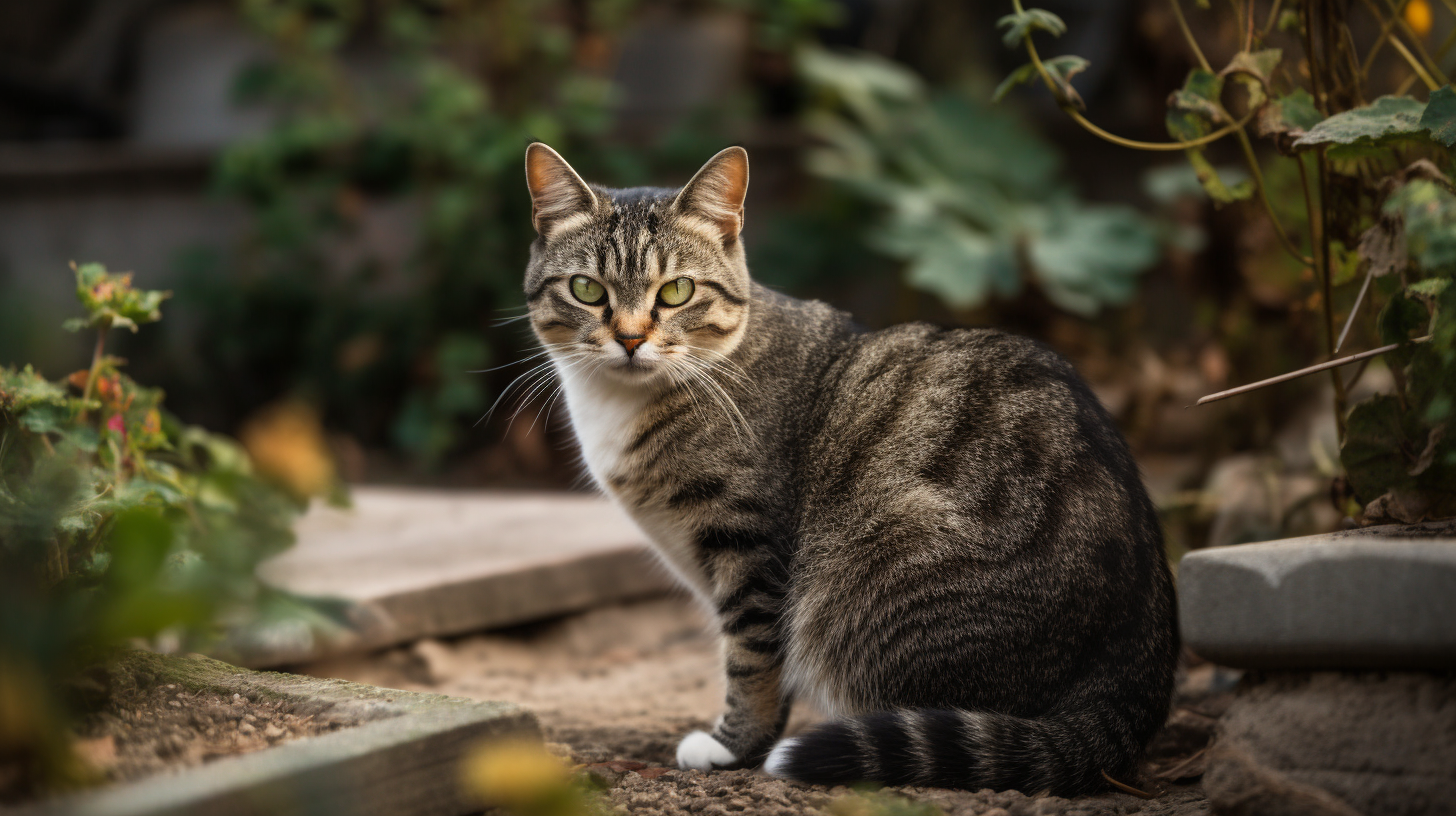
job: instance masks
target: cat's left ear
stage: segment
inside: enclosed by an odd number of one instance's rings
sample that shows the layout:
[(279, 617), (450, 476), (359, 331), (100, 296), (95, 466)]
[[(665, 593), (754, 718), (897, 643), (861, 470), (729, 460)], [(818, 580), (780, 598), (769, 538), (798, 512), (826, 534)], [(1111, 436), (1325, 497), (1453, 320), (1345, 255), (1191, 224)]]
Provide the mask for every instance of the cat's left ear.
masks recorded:
[(744, 217), (744, 202), (749, 181), (748, 156), (743, 148), (734, 146), (724, 149), (707, 162), (680, 192), (674, 202), (673, 207), (680, 212), (702, 217), (716, 226), (725, 242), (736, 239), (742, 229)]

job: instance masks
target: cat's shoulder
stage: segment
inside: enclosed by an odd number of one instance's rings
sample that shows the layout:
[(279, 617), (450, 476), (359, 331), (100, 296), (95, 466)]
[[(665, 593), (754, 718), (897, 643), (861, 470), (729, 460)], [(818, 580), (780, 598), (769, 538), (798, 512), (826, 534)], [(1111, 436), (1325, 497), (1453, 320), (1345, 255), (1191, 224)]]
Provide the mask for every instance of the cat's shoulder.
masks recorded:
[(916, 322), (896, 325), (860, 335), (857, 343), (859, 355), (864, 361), (892, 365), (899, 362), (925, 368), (1020, 379), (1044, 377), (1059, 380), (1075, 375), (1074, 369), (1065, 358), (1045, 345), (1029, 337), (993, 328), (946, 327), (928, 323)]

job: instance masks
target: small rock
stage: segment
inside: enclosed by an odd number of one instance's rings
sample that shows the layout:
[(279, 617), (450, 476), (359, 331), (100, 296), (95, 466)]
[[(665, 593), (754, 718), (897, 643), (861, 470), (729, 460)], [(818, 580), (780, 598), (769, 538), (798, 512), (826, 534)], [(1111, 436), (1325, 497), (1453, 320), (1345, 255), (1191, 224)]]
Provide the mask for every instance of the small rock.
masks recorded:
[(264, 728), (263, 735), (269, 739), (278, 739), (283, 737), (286, 732), (281, 728), (275, 724), (270, 724)]
[(238, 727), (239, 732), (245, 734), (250, 734), (255, 733), (256, 729), (254, 726), (247, 722), (242, 722)]
[(174, 699), (167, 702), (170, 706), (180, 708), (182, 704), (179, 700)]
[(94, 768), (105, 770), (115, 765), (117, 760), (117, 748), (114, 735), (107, 735), (99, 738), (77, 740), (73, 745), (76, 754), (86, 763)]

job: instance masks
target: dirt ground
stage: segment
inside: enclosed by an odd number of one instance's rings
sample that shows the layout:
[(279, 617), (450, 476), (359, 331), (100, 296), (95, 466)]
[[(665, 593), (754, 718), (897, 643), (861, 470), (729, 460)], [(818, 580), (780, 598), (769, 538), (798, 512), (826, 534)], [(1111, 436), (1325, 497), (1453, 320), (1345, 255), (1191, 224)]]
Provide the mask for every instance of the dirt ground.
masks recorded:
[(146, 687), (126, 686), (112, 689), (104, 707), (85, 716), (78, 725), (76, 747), (87, 763), (113, 781), (130, 781), (175, 768), (202, 764), (222, 757), (251, 752), (294, 739), (326, 733), (341, 728), (339, 723), (294, 713), (286, 701), (186, 690), (175, 684)]
[[(608, 784), (607, 801), (621, 809), (639, 814), (725, 814), (741, 812), (782, 816), (846, 811), (833, 804), (851, 791), (785, 782), (754, 771), (703, 772), (670, 770), (678, 740), (690, 729), (706, 727), (722, 706), (723, 692), (716, 646), (697, 610), (684, 599), (660, 599), (604, 608), (552, 622), (503, 632), (444, 641), (429, 640), (377, 654), (322, 662), (294, 669), (303, 673), (396, 688), (516, 702), (536, 712), (551, 742)], [(1115, 793), (1071, 799), (1006, 792), (974, 792), (906, 787), (887, 791), (934, 805), (952, 816), (1143, 814), (1150, 816), (1190, 816), (1209, 812), (1199, 783), (1202, 749), (1230, 695), (1212, 688), (1219, 684), (1210, 665), (1183, 672), (1173, 715), (1150, 749), (1145, 775), (1134, 783), (1154, 798)], [(797, 705), (789, 726), (790, 733), (817, 719), (816, 713)]]

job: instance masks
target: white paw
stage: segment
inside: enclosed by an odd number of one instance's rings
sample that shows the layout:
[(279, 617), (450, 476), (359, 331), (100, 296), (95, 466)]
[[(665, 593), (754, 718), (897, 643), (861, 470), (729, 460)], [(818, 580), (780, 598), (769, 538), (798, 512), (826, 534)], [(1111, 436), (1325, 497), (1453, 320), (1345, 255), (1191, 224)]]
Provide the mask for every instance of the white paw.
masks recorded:
[(680, 743), (677, 750), (677, 763), (680, 769), (711, 770), (717, 767), (725, 767), (737, 764), (737, 757), (710, 734), (702, 731), (695, 731), (686, 736)]
[(775, 777), (785, 777), (785, 767), (787, 763), (790, 749), (797, 743), (795, 739), (784, 739), (777, 743), (768, 755), (764, 762), (763, 767), (764, 772)]

